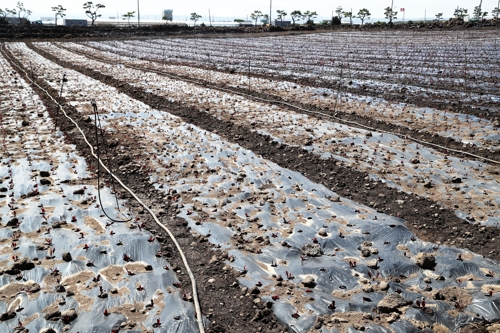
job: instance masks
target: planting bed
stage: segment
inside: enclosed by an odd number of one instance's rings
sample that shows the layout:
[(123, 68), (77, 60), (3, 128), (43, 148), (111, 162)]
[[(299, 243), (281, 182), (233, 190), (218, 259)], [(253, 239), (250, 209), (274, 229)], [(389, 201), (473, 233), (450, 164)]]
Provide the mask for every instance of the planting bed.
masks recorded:
[(498, 104), (499, 52), (495, 43), (496, 31), (478, 32), (429, 32), (417, 34), (410, 32), (378, 33), (368, 36), (357, 32), (261, 38), (215, 39), (210, 40), (190, 39), (172, 39), (145, 41), (90, 43), (90, 45), (128, 56), (140, 57), (151, 60), (167, 61), (175, 64), (213, 68), (226, 71), (257, 74), (312, 83), (321, 86), (337, 86), (337, 79), (345, 78), (344, 88), (386, 98), (393, 98), (420, 104), (428, 102), (441, 105), (448, 109), (469, 110), (489, 115), (498, 110)]
[[(109, 187), (101, 185), (99, 198), (96, 175), (88, 168), (85, 160), (68, 141), (67, 136), (56, 128), (41, 100), (12, 67), (1, 56), (0, 65), (3, 74), (1, 78), (2, 164), (0, 169), (1, 261), (0, 311), (2, 315), (0, 326), (1, 332), (28, 331), (39, 332), (47, 328), (86, 332), (94, 331), (99, 326), (99, 332), (108, 332), (117, 325), (125, 329), (142, 331), (152, 328), (158, 322), (175, 322), (185, 332), (196, 330), (192, 304), (183, 301), (174, 284), (178, 280), (172, 270), (164, 270), (171, 264), (155, 256), (161, 246), (151, 234), (137, 227), (142, 223), (140, 219), (117, 212), (115, 198)], [(121, 200), (122, 211), (128, 211), (126, 201)], [(108, 219), (104, 212), (113, 219)]]
[[(500, 139), (498, 132), (492, 121), (474, 116), (457, 114), (430, 108), (420, 108), (404, 103), (392, 104), (380, 98), (374, 98), (346, 93), (338, 95), (338, 91), (326, 88), (318, 88), (311, 86), (305, 86), (292, 82), (273, 80), (256, 77), (249, 77), (242, 74), (234, 74), (194, 67), (174, 65), (168, 65), (164, 63), (141, 60), (151, 55), (150, 51), (143, 47), (137, 50), (127, 45), (127, 49), (109, 49), (112, 51), (129, 56), (120, 56), (115, 53), (97, 50), (80, 44), (68, 43), (58, 43), (57, 45), (85, 54), (109, 61), (118, 62), (136, 67), (142, 67), (183, 76), (200, 79), (209, 84), (215, 84), (232, 88), (247, 88), (251, 91), (268, 94), (288, 102), (297, 102), (321, 110), (351, 113), (370, 118), (376, 118), (381, 121), (403, 127), (408, 127), (422, 133), (419, 137), (424, 137), (430, 134), (435, 134), (447, 138), (451, 138), (464, 144), (482, 147), (497, 151)], [(52, 45), (43, 45), (46, 49), (63, 57), (70, 56)], [(96, 48), (104, 47), (102, 43), (91, 43)], [(494, 95), (489, 97), (495, 99)]]
[[(420, 66), (419, 71), (388, 78), (385, 60), (373, 55), (373, 66), (364, 66), (365, 57), (349, 51), (326, 57), (327, 44), (361, 37), (352, 33), (255, 39), (167, 40), (90, 43), (86, 45), (70, 43), (7, 43), (7, 55), (32, 75), (36, 82), (55, 98), (65, 76), (61, 101), (71, 117), (89, 134), (95, 130), (93, 100), (100, 115), (100, 126), (116, 151), (110, 165), (178, 237), (196, 277), (207, 332), (265, 331), (316, 332), (437, 332), (498, 330), (499, 281), (498, 252), (494, 252), (500, 218), (500, 177), (498, 171), (498, 70), (489, 65), (497, 60), (489, 33), (478, 44), (478, 61), (467, 65), (463, 79), (448, 70), (435, 80), (439, 66), (428, 61), (438, 53), (442, 58), (455, 46), (453, 33), (444, 33), (444, 47), (437, 47), (433, 40), (418, 56), (411, 46), (423, 43), (423, 35), (403, 44), (392, 60), (399, 65), (389, 72)], [(81, 332), (93, 331), (83, 324), (111, 325), (122, 320), (139, 331), (198, 332), (194, 309), (178, 256), (146, 231), (129, 228), (140, 222), (110, 223), (95, 200), (97, 189), (94, 166), (81, 157), (88, 153), (73, 126), (52, 110), (51, 117), (57, 117), (61, 127), (57, 130), (46, 109), (54, 104), (38, 97), (4, 58), (2, 63), (7, 96), (2, 102), (4, 141), (2, 187), (14, 180), (13, 204), (30, 209), (15, 209), (23, 224), (0, 228), (8, 238), (16, 226), (24, 233), (19, 258), (41, 256), (32, 249), (40, 242), (49, 249), (57, 246), (56, 258), (40, 260), (20, 278), (33, 285), (41, 278), (39, 295), (2, 300), (2, 326), (12, 331), (19, 316), (10, 319), (12, 309), (22, 304), (23, 325), (36, 330), (50, 326), (61, 332), (65, 322)], [(103, 289), (117, 288), (118, 296), (99, 297), (98, 283), (66, 285), (66, 289), (76, 293), (62, 301), (48, 280), (56, 275), (45, 270), (58, 267), (62, 278), (54, 287), (89, 271), (89, 280), (101, 272)], [(106, 212), (117, 219), (135, 218), (140, 209), (130, 196), (121, 195), (121, 213), (116, 210), (113, 193), (107, 185), (100, 187)], [(462, 106), (446, 111), (433, 102), (406, 104), (398, 87), (404, 86), (414, 99), (437, 92), (441, 98), (461, 100)], [(19, 179), (28, 162), (37, 173), (48, 163), (52, 169), (49, 183), (39, 184), (36, 195), (21, 198), (22, 193), (31, 193), (30, 181)], [(66, 225), (50, 231), (50, 236), (71, 239), (72, 262), (55, 261), (65, 245), (43, 244), (48, 225), (65, 219)], [(77, 309), (76, 321), (47, 322), (37, 312), (55, 306)], [(294, 51), (295, 56), (277, 63), (257, 46), (275, 43)], [(123, 274), (117, 281), (104, 272), (117, 266), (124, 267), (136, 275)], [(9, 239), (3, 248), (4, 266), (13, 252)], [(360, 66), (347, 69), (337, 57), (351, 58)], [(16, 287), (15, 276), (2, 282), (1, 291)], [(146, 226), (165, 242), (146, 215), (140, 215)], [(251, 55), (256, 72), (249, 76), (244, 61)], [(82, 245), (91, 241), (96, 244), (95, 260)], [(151, 265), (152, 271), (132, 271), (127, 265)], [(73, 191), (84, 187), (87, 197), (84, 204)], [(443, 145), (438, 148), (425, 138), (433, 134)], [(363, 39), (359, 49), (368, 52), (373, 44)], [(453, 68), (464, 66), (458, 58), (449, 60)], [(1, 208), (2, 216), (12, 215), (12, 207)], [(123, 263), (124, 254), (130, 255), (135, 262)], [(462, 147), (468, 154), (446, 151)], [(418, 136), (423, 142), (409, 140), (405, 135)], [(35, 218), (38, 208), (50, 212)], [(337, 119), (344, 116), (361, 124)], [(396, 35), (399, 42), (409, 35)], [(298, 54), (305, 49), (311, 57)], [(34, 86), (36, 94), (46, 94)], [(146, 304), (153, 297), (153, 308)], [(81, 141), (71, 146), (68, 140)]]
[[(441, 203), (451, 209), (456, 210), (458, 216), (482, 222), (488, 225), (497, 225), (500, 220), (500, 177), (495, 167), (480, 163), (455, 157), (449, 157), (445, 154), (390, 134), (375, 133), (297, 113), (262, 102), (256, 102), (241, 96), (223, 92), (190, 83), (181, 82), (152, 73), (126, 68), (120, 65), (114, 66), (100, 62), (53, 47), (49, 44), (36, 44), (42, 49), (60, 58), (71, 59), (72, 63), (83, 65), (160, 96), (172, 101), (181, 103), (209, 113), (221, 119), (239, 124), (251, 124), (254, 130), (272, 137), (277, 141), (293, 146), (299, 146), (324, 158), (334, 158), (335, 162), (359, 169), (408, 193), (415, 193)], [(498, 132), (490, 126), (491, 133)]]

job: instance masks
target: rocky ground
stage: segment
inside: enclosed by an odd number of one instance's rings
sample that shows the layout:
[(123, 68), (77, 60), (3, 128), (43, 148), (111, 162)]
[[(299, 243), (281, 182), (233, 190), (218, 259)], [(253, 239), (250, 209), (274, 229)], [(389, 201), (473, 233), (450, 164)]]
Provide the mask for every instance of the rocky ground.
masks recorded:
[[(334, 191), (341, 197), (368, 206), (376, 206), (376, 211), (403, 218), (409, 229), (421, 240), (437, 244), (453, 245), (459, 249), (467, 249), (488, 259), (499, 260), (500, 256), (496, 250), (495, 241), (500, 235), (497, 227), (472, 224), (457, 217), (454, 211), (419, 195), (405, 193), (383, 183), (371, 180), (368, 173), (320, 158), (315, 154), (296, 146), (276, 143), (268, 136), (254, 132), (251, 125), (224, 120), (211, 114), (130, 85), (102, 72), (62, 60), (32, 44), (28, 44), (31, 49), (60, 66), (78, 72), (116, 89), (120, 93), (160, 111), (180, 117), (185, 122), (210, 133), (218, 133), (226, 142), (234, 143), (281, 167), (299, 173), (314, 182)], [(203, 315), (212, 323), (207, 328), (208, 332), (237, 332), (249, 331), (280, 332), (292, 327), (279, 321), (275, 314), (277, 304), (270, 297), (276, 290), (293, 293), (294, 284), (275, 274), (274, 287), (248, 287), (240, 285), (248, 272), (235, 270), (230, 264), (234, 259), (228, 251), (219, 249), (211, 243), (210, 236), (194, 232), (188, 224), (189, 219), (180, 217), (175, 195), (166, 196), (160, 188), (151, 186), (151, 177), (139, 166), (130, 163), (135, 159), (144, 157), (140, 147), (128, 143), (126, 152), (115, 152), (109, 163), (110, 168), (148, 204), (161, 218), (161, 222), (171, 228), (185, 252), (197, 281)], [(342, 311), (317, 317), (311, 329), (344, 330), (348, 327), (363, 331), (373, 325), (398, 327), (402, 314), (416, 311), (432, 316), (440, 305), (427, 306), (410, 299), (410, 295), (396, 288), (400, 281), (411, 277), (391, 276), (372, 285), (382, 296), (375, 307), (367, 306), (361, 311)], [(130, 207), (145, 223), (144, 227), (161, 242), (160, 255), (167, 259), (182, 285), (189, 284), (179, 257), (169, 244), (167, 236), (126, 193), (122, 192), (122, 200), (131, 200)], [(56, 118), (61, 131), (69, 134), (68, 139), (82, 155), (90, 156), (90, 150), (79, 135), (74, 135), (74, 124), (56, 112), (57, 106), (38, 87), (32, 86), (53, 118)], [(472, 302), (472, 296), (457, 287), (439, 288), (428, 294), (428, 299), (441, 300), (456, 308), (449, 314), (456, 315)], [(61, 102), (90, 139), (96, 126), (77, 104), (63, 98)], [(486, 318), (477, 318), (476, 322), (462, 328), (462, 332), (495, 332), (498, 328)], [(448, 332), (450, 328), (436, 323), (431, 324), (416, 320), (411, 324), (422, 331)], [(424, 270), (434, 269), (435, 257), (413, 253), (416, 265)], [(294, 320), (307, 313), (307, 297), (297, 295), (297, 312), (292, 314)], [(41, 76), (33, 79), (52, 96), (58, 96), (57, 91)], [(372, 121), (350, 114), (340, 114), (340, 117), (374, 126)], [(311, 277), (301, 277), (303, 288), (314, 288), (317, 282)], [(437, 137), (434, 142), (455, 149), (460, 145)], [(398, 130), (394, 125), (379, 121), (374, 125), (381, 129)], [(266, 99), (271, 95), (240, 89), (243, 93)], [(116, 139), (108, 136), (108, 149), (116, 149)], [(490, 290), (496, 291), (493, 281), (481, 289), (486, 293)], [(354, 295), (334, 292), (336, 298), (348, 298)], [(29, 70), (8, 51), (14, 63)], [(484, 152), (484, 156), (497, 160), (498, 155)], [(403, 134), (413, 134), (410, 129), (398, 129)], [(405, 256), (414, 250), (409, 248), (401, 249)], [(95, 160), (88, 158), (86, 162), (96, 168)], [(368, 293), (361, 302), (372, 302)], [(469, 260), (468, 256), (464, 254), (456, 260)], [(330, 237), (328, 233), (318, 232), (319, 236)], [(469, 280), (473, 284), (477, 276), (470, 276)], [(241, 235), (241, 245), (248, 241)], [(432, 276), (437, 281), (444, 276)], [(357, 292), (371, 292), (366, 288)], [(213, 88), (226, 88), (222, 84)]]

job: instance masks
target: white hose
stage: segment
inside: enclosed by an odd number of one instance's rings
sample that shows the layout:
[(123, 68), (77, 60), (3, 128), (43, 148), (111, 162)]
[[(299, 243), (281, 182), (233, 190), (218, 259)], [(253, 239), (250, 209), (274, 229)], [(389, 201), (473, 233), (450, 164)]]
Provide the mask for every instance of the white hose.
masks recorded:
[(88, 141), (84, 133), (75, 121), (70, 117), (67, 114), (63, 108), (50, 94), (31, 79), (25, 70), (13, 62), (13, 61), (3, 49), (4, 44), (2, 43), (0, 49), (5, 56), (10, 59), (12, 64), (24, 72), (29, 81), (36, 85), (41, 90), (45, 92), (60, 108), (64, 114), (77, 128), (83, 137), (84, 140), (90, 148), (92, 156), (97, 159), (100, 164), (106, 171), (110, 175), (141, 205), (146, 209), (160, 227), (167, 232), (179, 252), (185, 267), (189, 275), (191, 281), (193, 296), (197, 319), (197, 321), (200, 333), (205, 333), (202, 318), (201, 308), (199, 303), (196, 282), (193, 274), (190, 268), (184, 253), (176, 239), (169, 229), (162, 224), (160, 222), (152, 210), (140, 200), (133, 191), (124, 185), (118, 177), (113, 174), (95, 154), (93, 147)]
[[(215, 89), (232, 93), (252, 99), (271, 103), (284, 105), (298, 110), (313, 114), (316, 114), (331, 118), (348, 124), (352, 124), (372, 131), (390, 134), (401, 138), (401, 136), (393, 132), (383, 130), (364, 125), (357, 122), (345, 120), (331, 115), (316, 111), (307, 110), (286, 102), (274, 100), (269, 100), (229, 89), (216, 86), (211, 89)], [(459, 150), (453, 149), (436, 144), (417, 139), (410, 136), (405, 136), (405, 139), (409, 139), (422, 144), (439, 148), (472, 157), (496, 164), (500, 164), (500, 161), (490, 159), (470, 153)], [(164, 71), (147, 68), (148, 71), (159, 73), (168, 77), (175, 79), (193, 83), (199, 85), (203, 85), (203, 82), (191, 79), (184, 78), (177, 75), (164, 72)], [(93, 56), (81, 51), (76, 51), (70, 50), (73, 52), (81, 53), (88, 57), (92, 58), (97, 61), (112, 63), (112, 62), (99, 58)], [(139, 71), (144, 71), (144, 68), (140, 68), (127, 64), (123, 64), (126, 66)]]

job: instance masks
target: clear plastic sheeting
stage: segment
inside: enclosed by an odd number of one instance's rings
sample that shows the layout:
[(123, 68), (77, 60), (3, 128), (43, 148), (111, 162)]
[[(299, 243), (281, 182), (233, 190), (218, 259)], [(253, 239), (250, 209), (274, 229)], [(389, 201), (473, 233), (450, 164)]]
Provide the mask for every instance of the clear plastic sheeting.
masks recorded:
[[(325, 84), (341, 81), (344, 87), (355, 88), (377, 93), (398, 94), (423, 98), (432, 98), (440, 102), (459, 101), (470, 106), (498, 112), (498, 107), (479, 106), (481, 102), (498, 101), (498, 89), (491, 79), (500, 75), (494, 64), (497, 54), (494, 32), (469, 32), (473, 37), (464, 37), (462, 32), (436, 32), (424, 37), (405, 31), (393, 32), (389, 39), (386, 33), (369, 32), (339, 32), (315, 34), (300, 36), (271, 36), (264, 38), (250, 38), (176, 39), (172, 38), (164, 39), (94, 42), (86, 42), (90, 46), (114, 53), (115, 58), (136, 58), (144, 61), (153, 60), (194, 67), (206, 67), (246, 74), (250, 68), (253, 73), (284, 79), (306, 79)], [(476, 40), (474, 53), (467, 53), (466, 49), (471, 40)], [(265, 51), (271, 47), (276, 51), (272, 55)], [(356, 45), (353, 52), (349, 45)], [(335, 48), (335, 54), (330, 53)]]
[[(448, 156), (436, 150), (387, 133), (372, 132), (301, 114), (263, 102), (255, 102), (244, 97), (165, 77), (154, 73), (127, 68), (120, 68), (45, 44), (38, 44), (41, 48), (57, 57), (68, 59), (106, 74), (155, 94), (207, 112), (223, 120), (245, 124), (251, 124), (255, 131), (272, 136), (275, 141), (293, 146), (299, 146), (326, 159), (333, 158), (341, 164), (361, 170), (370, 174), (374, 177), (408, 193), (414, 193), (445, 205), (449, 209), (455, 211), (458, 217), (490, 226), (497, 226), (500, 221), (500, 179), (495, 166), (472, 160)], [(462, 125), (467, 127), (474, 123), (481, 127), (480, 119), (465, 115), (448, 115), (452, 119), (462, 119)], [(441, 123), (437, 118), (420, 110), (423, 118)], [(76, 87), (82, 83), (73, 83)], [(499, 132), (490, 128), (494, 133)]]
[[(33, 333), (50, 327), (61, 333), (68, 324), (71, 332), (110, 332), (113, 326), (122, 324), (124, 330), (139, 332), (150, 329), (160, 321), (158, 332), (197, 332), (197, 325), (192, 304), (182, 299), (185, 291), (174, 286), (178, 280), (173, 271), (164, 269), (169, 263), (155, 255), (161, 246), (150, 233), (137, 227), (141, 220), (124, 223), (114, 223), (103, 214), (103, 209), (116, 221), (130, 218), (126, 201), (120, 200), (121, 212), (117, 211), (115, 197), (109, 187), (102, 186), (100, 190), (103, 208), (97, 199), (97, 179), (82, 156), (75, 152), (76, 147), (68, 143), (66, 137), (56, 129), (41, 101), (31, 88), (0, 55), (0, 67), (3, 74), (0, 78), (1, 137), (0, 194), (0, 261), (2, 269), (0, 277), (0, 313), (15, 315), (12, 319), (0, 321), (0, 332), (13, 332), (16, 327), (24, 327)], [(68, 309), (75, 309), (76, 318), (63, 316)]]
[[(219, 85), (235, 88), (250, 86), (252, 91), (269, 94), (280, 97), (289, 102), (293, 101), (328, 110), (337, 110), (347, 113), (352, 113), (373, 118), (389, 123), (411, 128), (432, 135), (437, 134), (444, 137), (449, 137), (461, 142), (497, 151), (500, 140), (500, 135), (493, 125), (493, 121), (471, 115), (449, 112), (431, 108), (416, 107), (405, 103), (390, 103), (382, 98), (376, 98), (349, 93), (340, 93), (336, 90), (302, 85), (294, 82), (264, 79), (255, 77), (249, 78), (243, 73), (230, 73), (187, 66), (164, 64), (160, 62), (143, 60), (148, 59), (163, 60), (155, 58), (155, 53), (161, 51), (162, 44), (161, 40), (153, 40), (154, 44), (142, 42), (89, 42), (88, 46), (75, 43), (58, 43), (56, 44), (79, 53), (89, 54), (100, 59), (104, 58), (108, 61), (119, 61), (128, 65), (167, 72), (197, 79), (201, 79)], [(64, 51), (50, 43), (37, 43), (36, 45), (58, 54), (62, 57), (69, 55)], [(346, 85), (351, 82), (350, 86), (355, 87), (367, 84), (368, 80), (356, 80), (344, 79), (340, 81)], [(496, 96), (488, 95), (479, 97), (486, 101)], [(446, 94), (445, 90), (433, 92)], [(407, 90), (411, 91), (412, 87), (404, 86)], [(119, 56), (126, 53), (131, 56)]]
[[(301, 174), (283, 168), (237, 145), (223, 140), (219, 135), (205, 131), (165, 112), (161, 112), (110, 89), (104, 84), (73, 72), (75, 84), (69, 84), (65, 97), (83, 115), (90, 114), (88, 97), (94, 96), (102, 115), (101, 123), (121, 144), (117, 149), (125, 152), (131, 146), (142, 148), (143, 158), (121, 167), (138, 167), (149, 176), (153, 187), (164, 192), (178, 216), (186, 220), (193, 233), (202, 235), (216, 246), (225, 247), (228, 253), (227, 263), (241, 273), (239, 281), (242, 286), (260, 288), (259, 299), (273, 303), (274, 314), (292, 331), (310, 331), (319, 317), (323, 318), (324, 327), (332, 331), (336, 324), (334, 317), (352, 313), (371, 313), (373, 321), (359, 318), (359, 322), (377, 332), (422, 330), (437, 324), (454, 329), (479, 318), (470, 308), (480, 299), (493, 303), (500, 298), (494, 286), (500, 271), (496, 263), (466, 250), (440, 246), (421, 241), (405, 227), (404, 220), (377, 212), (373, 209), (340, 197), (326, 187), (312, 182)], [(373, 312), (389, 294), (402, 301), (389, 314)], [(140, 252), (148, 248), (113, 250), (121, 255), (127, 250), (135, 260), (142, 260)], [(39, 59), (30, 52), (23, 51), (25, 61)], [(487, 320), (500, 320), (500, 312), (492, 312)], [(388, 316), (400, 311), (400, 317), (389, 323)], [(55, 65), (43, 59), (44, 66), (56, 69)], [(93, 91), (107, 91), (106, 95), (91, 95)], [(364, 139), (353, 136), (357, 143)], [(352, 323), (342, 326), (349, 330)], [(146, 290), (157, 287), (145, 285)], [(446, 308), (447, 315), (439, 315)]]

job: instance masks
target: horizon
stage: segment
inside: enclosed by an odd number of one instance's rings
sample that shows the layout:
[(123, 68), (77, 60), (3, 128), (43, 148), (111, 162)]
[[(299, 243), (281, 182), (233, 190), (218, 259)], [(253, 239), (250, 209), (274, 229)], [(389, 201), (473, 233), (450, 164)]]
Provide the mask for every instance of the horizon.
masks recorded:
[[(189, 21), (190, 13), (195, 12), (203, 16), (199, 22), (209, 22), (209, 11), (213, 22), (222, 22), (240, 19), (251, 21), (250, 14), (255, 10), (259, 10), (264, 14), (269, 14), (271, 1), (272, 1), (272, 22), (277, 18), (276, 10), (282, 9), (289, 13), (297, 8), (303, 12), (307, 10), (315, 11), (319, 14), (313, 21), (318, 22), (331, 19), (332, 13), (338, 6), (342, 6), (341, 1), (330, 6), (319, 0), (308, 0), (309, 8), (304, 8), (303, 3), (297, 0), (256, 0), (251, 2), (244, 2), (237, 5), (226, 0), (214, 0), (209, 3), (201, 0), (188, 0), (174, 6), (169, 4), (161, 5), (150, 0), (140, 0), (140, 20), (161, 20), (163, 9), (173, 9), (173, 21)], [(417, 4), (406, 0), (395, 0), (393, 8), (398, 12), (396, 21), (418, 20), (434, 20), (437, 13), (443, 13), (443, 20), (453, 17), (454, 9), (458, 7), (467, 9), (470, 17), (476, 5), (464, 0), (455, 1), (447, 0), (440, 1), (422, 0)], [(54, 17), (54, 13), (50, 8), (60, 4), (67, 9), (65, 18), (78, 19), (89, 19), (82, 8), (84, 1), (77, 5), (75, 1), (64, 0), (52, 3), (36, 0), (24, 0), (25, 9), (32, 10), (32, 15), (28, 18), (33, 21), (43, 18)], [(103, 0), (94, 2), (94, 4), (101, 3), (105, 5), (99, 12), (102, 16), (96, 21), (109, 19), (122, 20), (122, 15), (129, 11), (135, 11), (135, 17), (131, 19), (131, 23), (137, 20), (137, 0)], [(383, 14), (384, 8), (391, 5), (391, 0), (356, 0), (351, 9), (356, 16), (358, 9), (367, 8), (373, 16), (370, 22), (387, 21)], [(482, 10), (488, 12), (488, 18), (492, 18), (491, 11), (498, 6), (500, 1), (496, 0), (483, 0)], [(13, 9), (17, 4), (18, 0), (5, 0), (2, 9), (8, 8)], [(343, 7), (344, 11), (351, 11), (350, 5), (349, 8)], [(284, 20), (289, 21), (291, 15), (287, 15)], [(353, 23), (359, 21), (359, 19), (353, 19)], [(404, 7), (404, 13), (400, 9)], [(58, 21), (63, 19), (59, 17)]]

